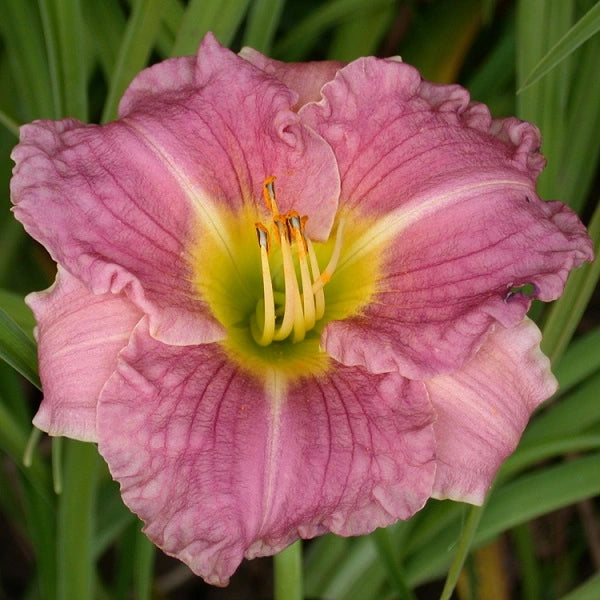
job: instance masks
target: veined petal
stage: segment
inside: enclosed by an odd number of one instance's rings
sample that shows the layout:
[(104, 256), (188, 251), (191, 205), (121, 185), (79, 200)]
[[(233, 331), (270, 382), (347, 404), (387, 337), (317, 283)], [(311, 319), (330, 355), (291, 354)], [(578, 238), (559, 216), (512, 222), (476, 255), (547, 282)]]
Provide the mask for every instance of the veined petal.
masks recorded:
[(38, 121), (21, 128), (21, 141), (12, 154), (16, 163), (11, 189), (15, 215), (24, 225), (29, 234), (46, 246), (53, 258), (84, 283), (94, 294), (123, 293), (141, 310), (150, 316), (153, 335), (170, 343), (183, 344), (215, 340), (223, 336), (222, 330), (192, 289), (189, 259), (185, 254), (185, 243), (192, 233), (194, 215), (188, 198), (159, 157), (152, 152), (129, 127), (117, 122), (101, 127), (83, 124), (71, 119), (60, 121)]
[(123, 292), (150, 317), (151, 334), (165, 342), (180, 345), (211, 342), (223, 338), (223, 330), (199, 298), (191, 282), (193, 257), (190, 249), (196, 242), (199, 227), (230, 245), (220, 218), (224, 209), (238, 211), (253, 204), (266, 212), (262, 199), (262, 186), (266, 177), (277, 175), (278, 200), (282, 211), (292, 207), (311, 216), (307, 229), (315, 239), (327, 238), (337, 207), (339, 176), (331, 147), (319, 136), (304, 126), (290, 108), (297, 96), (277, 80), (225, 49), (208, 35), (193, 66), (188, 59), (168, 61), (141, 73), (121, 101), (121, 120), (102, 127), (86, 125), (71, 119), (55, 122), (39, 121), (21, 128), (21, 143), (12, 152), (16, 165), (10, 188), (16, 217), (23, 222), (28, 232), (46, 246), (53, 257), (97, 294)]
[(461, 370), (452, 374), (433, 378), (425, 382), (437, 415), (435, 428), (438, 465), (433, 496), (440, 499), (447, 498), (481, 504), (498, 468), (507, 456), (514, 451), (531, 414), (538, 405), (552, 395), (558, 386), (556, 380), (550, 371), (550, 361), (542, 354), (539, 346), (541, 334), (533, 322), (527, 319), (512, 328), (497, 326), (477, 353)]
[(176, 59), (153, 66), (136, 77), (120, 103), (120, 115), (169, 165), (174, 175), (187, 190), (199, 218), (211, 228), (219, 221), (213, 208), (224, 203), (235, 213), (254, 203), (258, 211), (268, 215), (262, 199), (262, 188), (266, 177), (277, 176), (278, 203), (282, 213), (292, 209), (311, 216), (306, 229), (313, 239), (327, 240), (337, 208), (340, 182), (336, 162), (330, 146), (317, 134), (305, 126), (291, 108), (297, 101), (297, 93), (266, 72), (221, 46), (211, 33), (202, 40), (194, 66), (186, 59)]
[(294, 62), (288, 63), (272, 59), (249, 47), (243, 47), (239, 54), (243, 58), (279, 80), (289, 88), (298, 93), (298, 100), (293, 108), (298, 109), (309, 102), (321, 100), (321, 89), (325, 83), (333, 79), (335, 75), (345, 64), (339, 61), (324, 61)]
[(397, 368), (405, 377), (423, 378), (457, 369), (476, 352), (496, 320), (509, 327), (521, 321), (532, 299), (514, 290), (529, 283), (534, 297), (549, 301), (560, 295), (569, 270), (592, 258), (592, 244), (577, 216), (560, 203), (542, 203), (535, 193), (535, 180), (544, 160), (537, 152), (540, 134), (534, 126), (514, 119), (493, 121), (484, 105), (469, 103), (468, 92), (458, 86), (440, 86), (423, 82), (414, 67), (396, 62), (369, 58), (352, 62), (323, 87), (323, 101), (304, 106), (299, 114), (334, 146), (342, 178), (340, 208), (349, 218), (371, 220), (372, 224), (361, 237), (346, 242), (336, 273), (350, 268), (367, 252), (380, 247), (381, 261), (373, 300), (360, 317), (327, 325), (322, 342), (328, 353), (345, 364), (360, 364), (377, 373)]
[(44, 394), (43, 400), (33, 422), (35, 426), (53, 435), (62, 435), (86, 441), (97, 441), (96, 430), (96, 408), (100, 390), (116, 367), (118, 354), (127, 344), (130, 335), (142, 315), (124, 296), (110, 294), (94, 295), (80, 282), (59, 266), (56, 281), (47, 291), (27, 295), (26, 301), (34, 313), (38, 324), (36, 330), (40, 358), (39, 367)]
[(431, 492), (435, 466), (431, 409), (423, 383), (407, 381), (396, 374), (372, 375), (359, 368), (335, 367), (321, 377), (311, 377), (288, 385), (276, 373), (262, 381), (246, 373), (228, 359), (218, 344), (184, 348), (169, 347), (150, 338), (140, 323), (127, 349), (121, 353), (119, 367), (103, 390), (98, 413), (100, 449), (121, 489), (125, 503), (145, 521), (145, 532), (160, 548), (186, 562), (193, 570), (212, 584), (224, 585), (243, 557), (276, 553), (298, 537), (311, 537), (329, 530), (345, 535), (362, 534), (411, 515), (422, 506)]

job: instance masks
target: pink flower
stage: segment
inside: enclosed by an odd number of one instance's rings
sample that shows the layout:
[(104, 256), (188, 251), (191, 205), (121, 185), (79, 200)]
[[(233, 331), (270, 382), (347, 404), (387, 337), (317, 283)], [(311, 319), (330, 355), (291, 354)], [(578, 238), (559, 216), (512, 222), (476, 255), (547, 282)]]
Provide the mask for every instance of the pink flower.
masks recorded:
[(492, 120), (485, 106), (471, 102), (464, 88), (424, 83), (415, 69), (398, 61), (363, 58), (348, 64), (283, 65), (247, 49), (238, 57), (207, 35), (196, 57), (170, 59), (137, 76), (120, 103), (120, 120), (100, 127), (71, 120), (35, 122), (23, 128), (12, 186), (15, 214), (31, 235), (45, 245), (59, 266), (55, 286), (28, 299), (37, 317), (43, 401), (33, 423), (49, 433), (97, 442), (127, 505), (144, 520), (147, 536), (211, 583), (224, 585), (243, 557), (274, 554), (296, 539), (332, 531), (342, 535), (363, 534), (412, 515), (432, 496), (481, 503), (499, 464), (514, 448), (533, 409), (556, 390), (547, 360), (539, 350), (539, 330), (524, 316), (532, 299), (517, 289), (528, 283), (539, 300), (559, 297), (569, 270), (592, 258), (591, 243), (577, 217), (561, 203), (539, 201), (534, 182), (544, 163), (537, 128), (514, 119)]

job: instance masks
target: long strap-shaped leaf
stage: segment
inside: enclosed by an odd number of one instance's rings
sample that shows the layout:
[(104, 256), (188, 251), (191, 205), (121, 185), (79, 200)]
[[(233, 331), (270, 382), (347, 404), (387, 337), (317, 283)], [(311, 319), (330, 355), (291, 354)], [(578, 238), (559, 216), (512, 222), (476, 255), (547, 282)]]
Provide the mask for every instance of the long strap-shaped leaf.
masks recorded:
[(0, 308), (0, 357), (30, 381), (34, 385), (41, 390), (41, 386), (37, 370), (37, 357), (35, 344), (6, 312)]
[(519, 93), (526, 89), (540, 79), (558, 64), (564, 60), (582, 44), (588, 40), (600, 30), (600, 3), (597, 3), (549, 50), (525, 79), (517, 93)]

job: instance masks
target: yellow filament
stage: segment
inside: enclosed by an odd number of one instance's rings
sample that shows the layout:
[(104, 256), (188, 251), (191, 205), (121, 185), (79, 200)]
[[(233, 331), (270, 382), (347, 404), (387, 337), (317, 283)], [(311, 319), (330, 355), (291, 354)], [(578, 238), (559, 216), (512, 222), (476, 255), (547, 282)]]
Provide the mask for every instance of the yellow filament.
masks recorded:
[(251, 320), (251, 327), (253, 336), (257, 343), (262, 346), (268, 346), (273, 340), (275, 325), (274, 295), (270, 270), (268, 259), (268, 252), (269, 246), (268, 233), (262, 225), (257, 224), (257, 230), (258, 234), (261, 258), (261, 264), (263, 283), (263, 295), (262, 308), (259, 301), (257, 308), (258, 312), (261, 307), (264, 311), (262, 327), (257, 323), (258, 315)]
[(301, 275), (304, 316), (305, 327), (307, 331), (313, 328), (316, 322), (315, 311), (315, 301), (307, 258), (307, 252), (305, 246), (305, 237), (302, 235), (300, 218), (294, 215), (289, 220), (291, 230), (294, 236)]
[(294, 331), (294, 341), (299, 341), (304, 338), (305, 332), (304, 322), (302, 311), (300, 293), (298, 287), (290, 245), (287, 236), (286, 225), (280, 220), (276, 220), (275, 223), (279, 230), (279, 239), (281, 246), (284, 276), (285, 294), (285, 304), (283, 318), (281, 325), (275, 332), (273, 336), (273, 340), (282, 340), (288, 337), (293, 329)]
[[(325, 311), (325, 305), (323, 287), (322, 285), (315, 291), (313, 285), (312, 287), (315, 299), (315, 317), (316, 321), (320, 320), (323, 316)], [(310, 239), (306, 238), (307, 245), (313, 279), (315, 282), (320, 280), (320, 271), (316, 255)]]
[(313, 292), (315, 292), (323, 287), (331, 278), (339, 260), (342, 244), (342, 235), (345, 222), (344, 219), (340, 220), (336, 234), (336, 238), (334, 248), (329, 262), (324, 270), (318, 279), (316, 279), (313, 285)]
[[(303, 234), (307, 217), (300, 217), (294, 210), (281, 216), (276, 202), (274, 184), (275, 176), (266, 179), (263, 185), (263, 194), (265, 203), (273, 217), (273, 236), (280, 245), (284, 280), (284, 293), (274, 292), (269, 263), (270, 241), (269, 230), (261, 223), (256, 224), (261, 257), (261, 266), (263, 281), (263, 298), (257, 302), (256, 309), (250, 324), (253, 338), (259, 345), (266, 346), (273, 341), (283, 341), (293, 333), (292, 341), (296, 343), (303, 340), (307, 334), (324, 315), (325, 309), (324, 285), (329, 281), (337, 266), (341, 252), (344, 223), (342, 219), (338, 226), (332, 255), (325, 269), (321, 273), (312, 242)], [(298, 262), (302, 292), (301, 296), (292, 249), (294, 244)], [(280, 326), (276, 327), (277, 318), (281, 318)]]

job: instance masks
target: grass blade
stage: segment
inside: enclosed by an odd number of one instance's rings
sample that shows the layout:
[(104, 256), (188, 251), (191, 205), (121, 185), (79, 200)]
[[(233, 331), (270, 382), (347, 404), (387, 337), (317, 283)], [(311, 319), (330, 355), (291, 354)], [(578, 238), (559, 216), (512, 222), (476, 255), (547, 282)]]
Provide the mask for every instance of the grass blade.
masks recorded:
[[(559, 464), (521, 477), (498, 488), (489, 499), (473, 541), (473, 549), (490, 541), (499, 534), (520, 524), (577, 502), (600, 494), (600, 452)], [(412, 586), (429, 581), (443, 573), (450, 561), (450, 551), (455, 545), (460, 533), (460, 524), (458, 520), (437, 535), (434, 544), (428, 544), (407, 559), (406, 565), (407, 579)]]
[(41, 389), (37, 368), (37, 354), (35, 344), (6, 312), (0, 308), (0, 357), (20, 373), (39, 389)]
[(415, 596), (405, 581), (405, 577), (400, 563), (400, 559), (395, 551), (388, 529), (377, 529), (369, 536), (374, 542), (378, 551), (380, 561), (386, 569), (389, 581), (397, 597), (401, 600), (414, 600)]
[(185, 13), (171, 53), (172, 56), (178, 56), (195, 54), (202, 37), (211, 30), (223, 45), (228, 46), (231, 42), (247, 10), (249, 0), (191, 0)]
[(564, 60), (582, 44), (594, 35), (600, 30), (600, 2), (589, 10), (544, 56), (524, 80), (517, 93), (520, 93), (539, 80), (557, 65)]
[(106, 122), (116, 118), (118, 103), (126, 88), (134, 77), (146, 64), (158, 33), (161, 21), (161, 14), (164, 6), (162, 0), (136, 0), (120, 46), (117, 61), (111, 77), (107, 98), (102, 115), (101, 121)]
[[(344, 20), (364, 10), (364, 0), (331, 0), (320, 5), (299, 22), (274, 48), (274, 53), (289, 61), (302, 60), (315, 42), (321, 37), (325, 30), (340, 23)], [(373, 0), (371, 6), (373, 10), (387, 4), (391, 4), (393, 0)]]
[(63, 87), (64, 109), (64, 115), (86, 121), (88, 116), (87, 71), (85, 62), (87, 49), (85, 36), (87, 30), (84, 23), (80, 0), (54, 0), (54, 12), (58, 37), (58, 45), (60, 56), (61, 78)]
[(49, 76), (47, 59), (43, 42), (44, 37), (39, 15), (30, 0), (2, 2), (2, 17), (0, 21), (0, 31), (7, 49), (18, 100), (19, 116), (24, 122), (37, 118), (51, 118), (53, 114), (52, 84)]
[(560, 600), (597, 600), (600, 596), (600, 572), (590, 578), (583, 584), (561, 598)]
[(248, 24), (245, 31), (243, 45), (249, 46), (266, 54), (270, 53), (271, 48), (274, 36), (282, 14), (285, 0), (255, 0), (251, 5), (248, 16)]
[(59, 60), (59, 47), (57, 35), (55, 16), (53, 8), (50, 4), (50, 0), (38, 0), (38, 5), (41, 18), (44, 35), (45, 46), (48, 59), (48, 64), (53, 102), (53, 118), (59, 118), (64, 115), (63, 94), (63, 88), (62, 75)]

